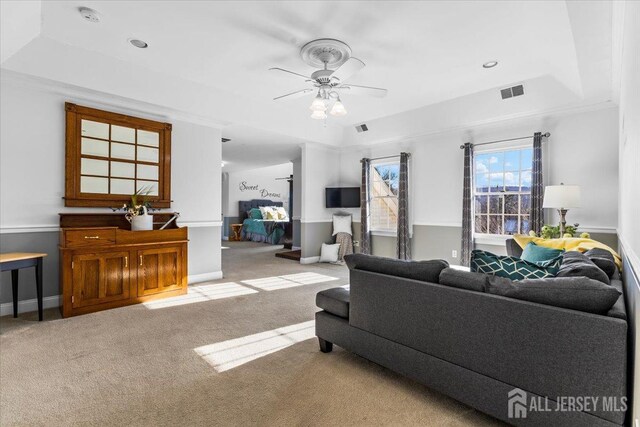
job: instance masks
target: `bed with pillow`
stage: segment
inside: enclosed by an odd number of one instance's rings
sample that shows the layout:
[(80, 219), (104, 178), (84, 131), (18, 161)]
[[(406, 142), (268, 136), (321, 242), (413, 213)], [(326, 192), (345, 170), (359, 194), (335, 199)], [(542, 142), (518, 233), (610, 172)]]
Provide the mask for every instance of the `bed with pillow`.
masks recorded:
[(272, 244), (281, 244), (285, 235), (286, 227), (290, 220), (282, 202), (262, 199), (254, 199), (247, 201), (239, 201), (239, 211), (243, 226), (241, 236), (242, 240)]

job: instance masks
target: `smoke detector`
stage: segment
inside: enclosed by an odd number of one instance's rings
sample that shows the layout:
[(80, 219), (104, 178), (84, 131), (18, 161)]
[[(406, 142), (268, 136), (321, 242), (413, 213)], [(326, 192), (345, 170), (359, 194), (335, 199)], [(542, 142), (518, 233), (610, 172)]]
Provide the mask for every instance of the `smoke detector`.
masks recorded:
[(98, 23), (101, 21), (101, 17), (99, 13), (99, 12), (87, 7), (80, 7), (78, 10), (82, 17), (86, 20), (93, 23)]

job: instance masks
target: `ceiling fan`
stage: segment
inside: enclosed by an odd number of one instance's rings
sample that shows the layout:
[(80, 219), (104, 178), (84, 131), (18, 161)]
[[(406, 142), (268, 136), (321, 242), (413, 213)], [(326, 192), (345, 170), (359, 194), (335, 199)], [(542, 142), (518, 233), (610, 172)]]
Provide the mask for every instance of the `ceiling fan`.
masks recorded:
[(274, 101), (278, 101), (298, 98), (313, 92), (317, 93), (310, 107), (312, 113), (310, 118), (322, 120), (327, 118), (328, 104), (333, 103), (330, 114), (336, 116), (343, 116), (348, 113), (340, 99), (340, 94), (348, 93), (358, 95), (364, 95), (376, 97), (384, 97), (387, 93), (386, 89), (373, 87), (354, 85), (345, 82), (365, 66), (364, 62), (351, 56), (351, 48), (344, 42), (334, 39), (316, 39), (301, 47), (300, 56), (309, 65), (319, 69), (308, 76), (277, 67), (271, 68), (269, 70), (284, 72), (304, 79), (310, 87), (274, 98)]

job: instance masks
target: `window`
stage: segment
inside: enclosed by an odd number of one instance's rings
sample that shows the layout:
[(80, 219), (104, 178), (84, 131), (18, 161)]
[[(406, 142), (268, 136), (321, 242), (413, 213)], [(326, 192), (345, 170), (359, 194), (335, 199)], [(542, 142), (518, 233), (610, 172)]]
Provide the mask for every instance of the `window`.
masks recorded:
[(371, 189), (371, 201), (370, 205), (371, 225), (371, 230), (388, 231), (395, 231), (397, 228), (398, 196), (399, 176), (399, 162), (385, 163), (372, 164), (370, 173)]
[(475, 164), (474, 171), (475, 189), (474, 193), (475, 203), (475, 232), (482, 234), (510, 235), (518, 233), (527, 234), (530, 229), (529, 217), (531, 202), (532, 160), (533, 151), (531, 147), (525, 148), (491, 152), (486, 152), (475, 155)]
[(66, 179), (65, 206), (101, 206), (118, 207), (129, 200), (130, 195), (139, 190), (148, 191), (153, 207), (170, 207), (170, 147), (171, 125), (167, 124), (79, 106), (67, 103)]

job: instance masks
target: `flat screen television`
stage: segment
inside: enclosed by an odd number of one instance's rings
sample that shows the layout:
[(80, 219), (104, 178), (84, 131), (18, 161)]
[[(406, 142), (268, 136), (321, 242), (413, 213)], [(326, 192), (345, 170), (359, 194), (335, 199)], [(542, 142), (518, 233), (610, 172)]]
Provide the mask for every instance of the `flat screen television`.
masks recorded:
[(360, 207), (360, 187), (328, 187), (325, 189), (326, 203), (326, 208), (355, 208)]

